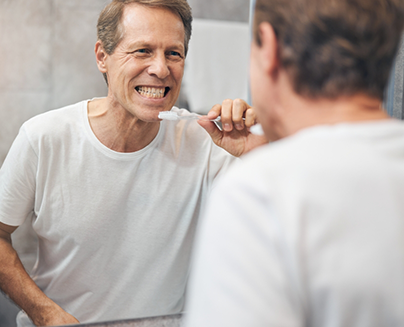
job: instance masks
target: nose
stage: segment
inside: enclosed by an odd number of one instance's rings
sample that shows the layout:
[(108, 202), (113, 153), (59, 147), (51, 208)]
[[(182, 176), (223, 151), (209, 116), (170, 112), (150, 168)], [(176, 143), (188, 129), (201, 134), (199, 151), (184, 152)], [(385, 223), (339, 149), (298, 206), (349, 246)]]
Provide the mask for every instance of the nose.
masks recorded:
[(167, 77), (170, 73), (170, 71), (167, 64), (167, 59), (164, 54), (160, 54), (158, 55), (157, 55), (153, 58), (152, 59), (151, 63), (148, 69), (148, 73), (151, 75), (154, 75), (160, 79), (163, 79)]

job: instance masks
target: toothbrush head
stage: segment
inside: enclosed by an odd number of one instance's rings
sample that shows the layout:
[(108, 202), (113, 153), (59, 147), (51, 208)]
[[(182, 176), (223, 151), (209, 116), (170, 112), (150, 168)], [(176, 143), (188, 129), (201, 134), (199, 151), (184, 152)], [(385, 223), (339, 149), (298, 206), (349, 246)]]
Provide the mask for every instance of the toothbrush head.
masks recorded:
[(158, 118), (166, 120), (170, 120), (174, 121), (179, 119), (177, 113), (169, 111), (163, 111), (158, 113)]

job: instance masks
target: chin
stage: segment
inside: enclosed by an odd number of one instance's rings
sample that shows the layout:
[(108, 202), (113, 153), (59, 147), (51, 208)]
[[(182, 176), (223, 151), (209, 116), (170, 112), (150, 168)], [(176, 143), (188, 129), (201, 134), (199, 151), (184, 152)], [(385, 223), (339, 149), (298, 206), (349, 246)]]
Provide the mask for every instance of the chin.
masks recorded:
[(150, 123), (154, 122), (158, 122), (162, 120), (158, 118), (158, 115), (159, 111), (156, 111), (156, 112), (145, 114), (137, 117), (141, 120), (141, 121)]

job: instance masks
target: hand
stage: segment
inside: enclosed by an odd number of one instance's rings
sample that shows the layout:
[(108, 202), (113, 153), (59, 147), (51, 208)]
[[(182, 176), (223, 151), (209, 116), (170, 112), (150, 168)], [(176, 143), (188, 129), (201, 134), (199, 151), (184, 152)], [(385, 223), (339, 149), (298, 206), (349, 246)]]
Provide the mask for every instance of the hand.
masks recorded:
[(221, 120), (223, 131), (220, 131), (216, 125), (213, 122), (201, 119), (197, 121), (209, 134), (215, 144), (224, 149), (231, 154), (238, 157), (259, 146), (268, 142), (265, 136), (254, 135), (249, 132), (249, 128), (256, 123), (256, 115), (254, 109), (248, 105), (245, 101), (238, 99), (233, 100), (227, 99), (222, 104), (218, 104), (212, 107), (207, 116), (208, 119), (214, 119), (221, 115)]
[(11, 243), (11, 234), (15, 231), (17, 227), (0, 223), (0, 277), (0, 289), (4, 291), (20, 308), (24, 310), (36, 326), (57, 326), (69, 324), (76, 324), (80, 323), (77, 319), (65, 311), (58, 305), (44, 294), (38, 287), (29, 275), (28, 275)]
[(35, 325), (40, 326), (58, 326), (67, 325), (78, 324), (80, 323), (76, 318), (65, 311), (62, 308), (58, 307), (58, 310), (50, 316), (46, 318), (43, 314), (40, 318), (39, 321), (34, 321)]

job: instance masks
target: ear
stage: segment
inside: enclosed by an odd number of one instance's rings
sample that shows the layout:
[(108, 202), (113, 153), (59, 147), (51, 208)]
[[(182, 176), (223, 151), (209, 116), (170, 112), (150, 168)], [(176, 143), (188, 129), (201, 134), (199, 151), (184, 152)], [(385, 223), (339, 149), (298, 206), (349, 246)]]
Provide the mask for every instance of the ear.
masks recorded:
[(260, 51), (261, 53), (261, 59), (262, 67), (266, 73), (271, 75), (277, 72), (279, 67), (278, 48), (278, 43), (276, 35), (272, 25), (267, 22), (262, 22), (258, 27), (258, 32), (260, 37), (261, 43)]
[(95, 45), (95, 55), (98, 69), (99, 69), (101, 73), (105, 73), (107, 72), (106, 65), (106, 59), (108, 56), (103, 47), (101, 41), (98, 40)]

